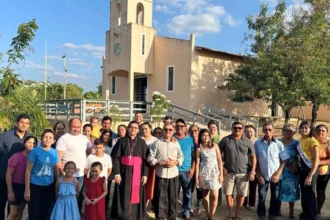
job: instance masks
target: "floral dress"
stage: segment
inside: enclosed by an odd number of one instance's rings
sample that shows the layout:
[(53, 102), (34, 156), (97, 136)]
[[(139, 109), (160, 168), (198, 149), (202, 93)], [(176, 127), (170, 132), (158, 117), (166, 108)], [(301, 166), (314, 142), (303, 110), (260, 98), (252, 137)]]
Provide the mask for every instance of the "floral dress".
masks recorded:
[(215, 147), (211, 148), (212, 149), (204, 150), (201, 146), (200, 151), (200, 160), (199, 177), (198, 175), (199, 180), (199, 184), (200, 188), (204, 189), (213, 190), (217, 190), (221, 188), (221, 184), (219, 182), (219, 176), (220, 172), (218, 166), (218, 161)]
[[(296, 161), (297, 156), (298, 152), (297, 150), (297, 146), (299, 142), (297, 140), (293, 140), (292, 142), (285, 146), (285, 150), (280, 155), (282, 160), (287, 160), (287, 164), (282, 173), (282, 181), (280, 189), (280, 195), (279, 197), (282, 202), (294, 202), (300, 199), (300, 190), (299, 186), (298, 173), (292, 173), (291, 171), (291, 167), (292, 163)], [(282, 139), (279, 140), (282, 141)]]

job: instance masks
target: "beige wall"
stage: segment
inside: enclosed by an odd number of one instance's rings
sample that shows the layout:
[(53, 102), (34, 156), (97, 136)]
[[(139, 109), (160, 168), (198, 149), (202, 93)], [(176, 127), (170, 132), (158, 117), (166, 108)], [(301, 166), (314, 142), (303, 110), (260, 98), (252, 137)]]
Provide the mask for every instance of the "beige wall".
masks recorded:
[[(291, 112), (291, 117), (294, 118), (298, 118), (303, 119), (303, 113), (304, 113), (306, 121), (307, 120), (311, 120), (312, 116), (312, 107), (310, 102), (306, 102), (306, 106), (302, 107), (303, 112), (300, 113), (300, 116), (299, 114), (300, 108), (294, 108)], [(319, 108), (317, 120), (322, 121), (330, 122), (330, 111), (329, 107), (323, 105)]]
[[(191, 55), (190, 50), (190, 41), (156, 36), (154, 43), (155, 50), (154, 51), (154, 73), (148, 76), (148, 101), (151, 101), (153, 92), (158, 91), (165, 95), (172, 103), (188, 108), (190, 100), (189, 82), (190, 66), (190, 59)], [(174, 92), (168, 92), (166, 87), (167, 85), (167, 66), (174, 66)]]
[(128, 77), (116, 77), (116, 94), (111, 94), (112, 90), (112, 85), (111, 80), (112, 80), (110, 75), (108, 75), (107, 79), (109, 83), (109, 100), (129, 100), (128, 87)]
[(248, 116), (268, 116), (268, 104), (262, 101), (256, 101), (252, 103), (248, 102), (244, 103), (236, 103), (229, 100), (228, 96), (229, 92), (218, 90), (217, 86), (223, 85), (226, 78), (239, 64), (243, 62), (242, 58), (223, 54), (217, 52), (205, 51), (195, 51), (194, 52), (192, 64), (191, 89), (191, 101), (190, 106), (191, 110), (197, 111), (202, 109), (206, 106), (210, 106), (214, 107), (237, 114), (240, 114)]

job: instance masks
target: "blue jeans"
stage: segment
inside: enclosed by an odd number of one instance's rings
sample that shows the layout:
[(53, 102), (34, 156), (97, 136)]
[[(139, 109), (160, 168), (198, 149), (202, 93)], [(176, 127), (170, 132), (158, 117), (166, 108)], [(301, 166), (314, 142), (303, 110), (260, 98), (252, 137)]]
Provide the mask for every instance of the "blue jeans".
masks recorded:
[(265, 181), (265, 184), (262, 184), (258, 183), (259, 200), (258, 203), (257, 212), (259, 217), (265, 217), (266, 213), (265, 200), (266, 200), (267, 192), (270, 185), (271, 193), (271, 197), (269, 211), (269, 216), (274, 216), (275, 218), (278, 214), (280, 210), (280, 203), (281, 205), (279, 198), (279, 190), (281, 182), (281, 181), (274, 183), (269, 181)]
[(182, 212), (183, 216), (188, 217), (190, 216), (192, 191), (191, 193), (192, 188), (193, 180), (188, 178), (189, 171), (180, 171), (179, 174), (179, 190), (181, 186), (182, 187), (183, 195), (182, 208)]

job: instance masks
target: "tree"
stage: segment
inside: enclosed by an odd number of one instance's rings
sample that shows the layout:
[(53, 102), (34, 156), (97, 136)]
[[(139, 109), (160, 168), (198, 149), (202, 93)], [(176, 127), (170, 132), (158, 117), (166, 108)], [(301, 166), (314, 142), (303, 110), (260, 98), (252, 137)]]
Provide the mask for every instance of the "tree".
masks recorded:
[[(0, 82), (1, 94), (3, 98), (0, 102), (0, 122), (7, 122), (2, 126), (6, 126), (9, 128), (15, 126), (17, 116), (22, 113), (27, 113), (31, 118), (30, 129), (35, 135), (39, 136), (44, 128), (48, 128), (49, 124), (40, 106), (44, 97), (40, 98), (40, 93), (35, 88), (23, 85), (21, 80), (18, 79), (19, 75), (11, 67), (12, 64), (18, 64), (25, 60), (25, 56), (30, 52), (33, 52), (33, 48), (30, 43), (35, 36), (35, 33), (38, 27), (34, 19), (33, 21), (19, 25), (17, 33), (17, 36), (12, 39), (11, 48), (7, 52), (8, 57), (7, 66), (0, 68), (0, 73), (1, 77)], [(0, 60), (1, 62), (2, 55), (1, 54)]]
[(66, 87), (66, 93), (67, 99), (79, 99), (83, 98), (83, 88), (75, 84), (67, 84)]
[(98, 83), (100, 84), (96, 87), (97, 89), (97, 91), (96, 92), (92, 91), (87, 91), (89, 92), (84, 93), (84, 98), (89, 99), (101, 99), (102, 97), (102, 83)]
[[(250, 42), (248, 50), (250, 51), (246, 57), (246, 63), (240, 66), (234, 73), (230, 74), (226, 80), (227, 84), (219, 87), (220, 89), (231, 90), (235, 90), (243, 100), (252, 101), (256, 99), (261, 99), (271, 104), (276, 103), (282, 108), (285, 114), (285, 122), (288, 123), (290, 116), (290, 111), (295, 107), (304, 105), (302, 98), (302, 92), (297, 86), (299, 76), (297, 65), (299, 65), (296, 46), (294, 43), (299, 36), (294, 32), (292, 27), (293, 23), (287, 23), (285, 15), (286, 7), (285, 3), (279, 3), (274, 12), (269, 13), (266, 5), (262, 4), (258, 16), (249, 16), (247, 20), (249, 32), (246, 36), (246, 41)], [(233, 100), (240, 98), (235, 95), (230, 97)]]

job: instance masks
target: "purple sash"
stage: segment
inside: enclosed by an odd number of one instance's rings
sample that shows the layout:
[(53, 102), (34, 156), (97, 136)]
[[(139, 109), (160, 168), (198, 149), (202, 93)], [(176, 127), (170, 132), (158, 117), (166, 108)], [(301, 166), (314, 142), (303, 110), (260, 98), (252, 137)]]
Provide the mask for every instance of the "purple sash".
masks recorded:
[(136, 204), (140, 203), (140, 192), (141, 178), (141, 174), (142, 158), (137, 156), (132, 156), (134, 157), (128, 156), (124, 156), (122, 157), (121, 158), (121, 164), (128, 166), (132, 166), (133, 168), (133, 173), (131, 187), (131, 198), (130, 200), (131, 204)]

